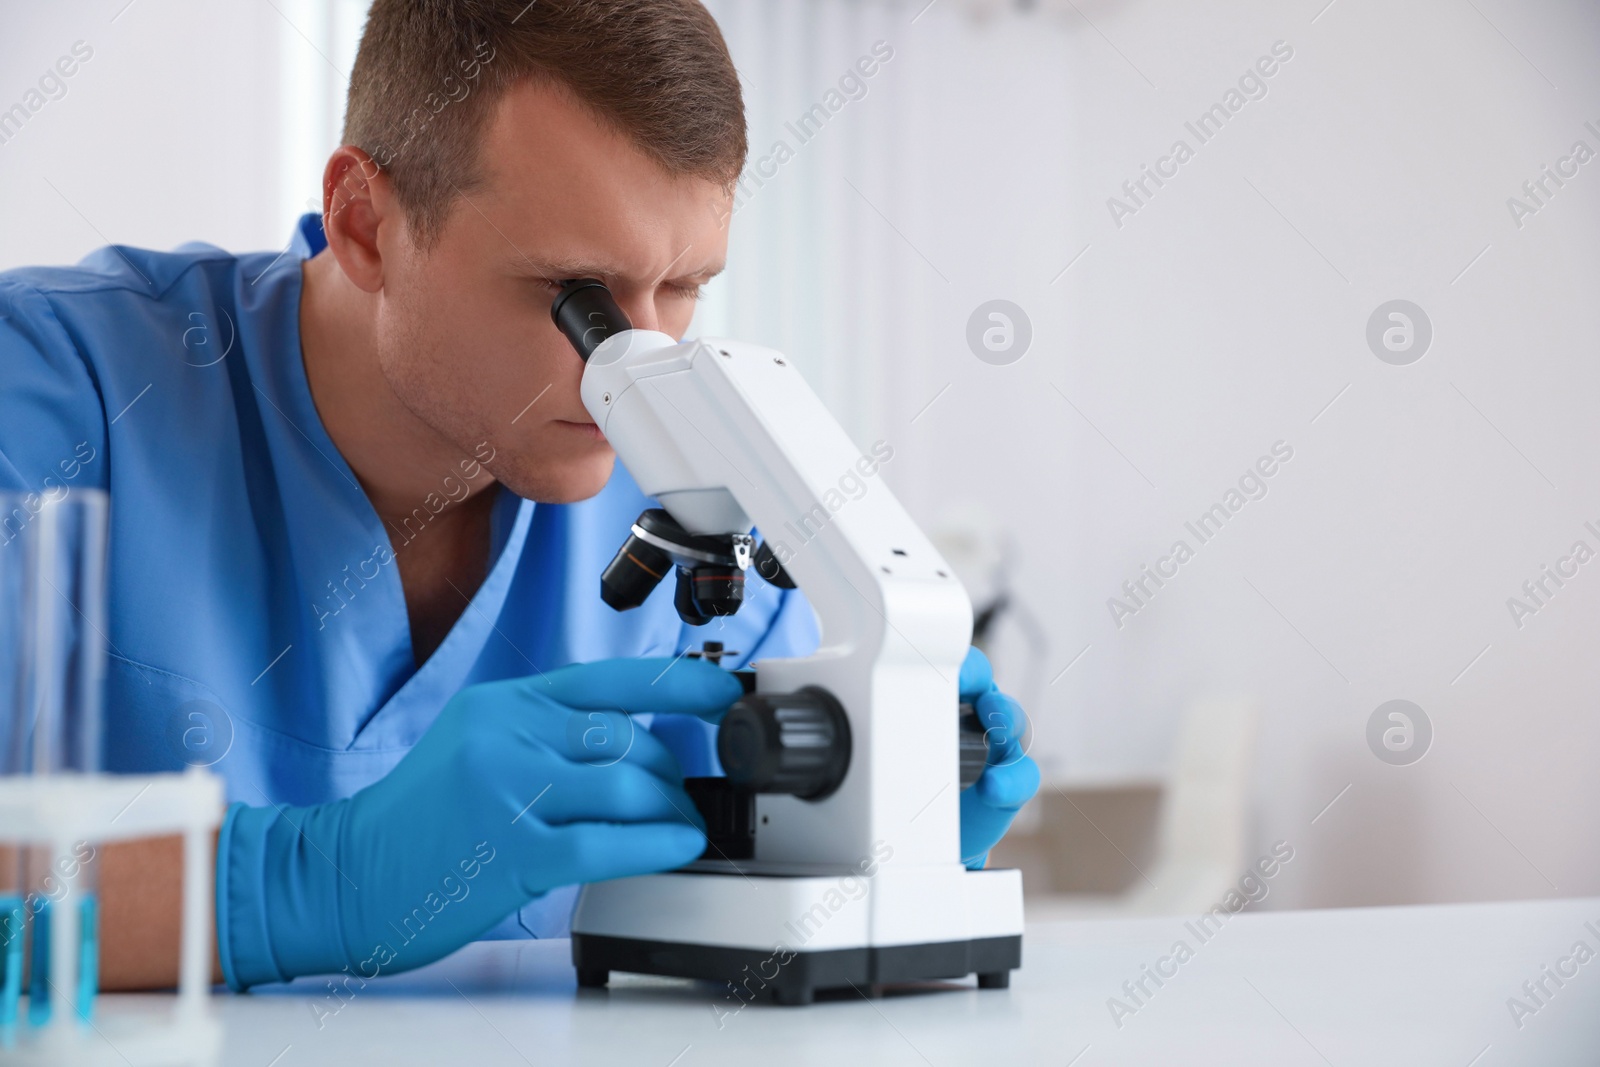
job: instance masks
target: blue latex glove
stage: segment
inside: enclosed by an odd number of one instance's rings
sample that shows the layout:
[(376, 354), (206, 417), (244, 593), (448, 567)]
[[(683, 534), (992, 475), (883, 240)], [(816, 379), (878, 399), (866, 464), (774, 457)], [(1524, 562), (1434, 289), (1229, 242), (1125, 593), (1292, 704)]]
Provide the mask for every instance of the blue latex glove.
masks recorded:
[(678, 764), (662, 743), (623, 712), (721, 715), (743, 692), (734, 675), (700, 660), (617, 659), (565, 667), (542, 676), (469, 686), (454, 697), (419, 741), (387, 776), (344, 800), (302, 808), (231, 807), (218, 840), (217, 927), (223, 971), (231, 988), (343, 970), (361, 980), (420, 966), (451, 953), (542, 893), (555, 887), (673, 869), (698, 858), (705, 846), (704, 823), (683, 789)]
[(982, 651), (971, 647), (960, 670), (959, 687), (961, 701), (974, 704), (978, 718), (985, 728), (989, 747), (987, 766), (977, 782), (960, 794), (960, 841), (962, 861), (971, 870), (983, 869), (990, 849), (1002, 838), (1021, 806), (1036, 794), (1041, 781), (1037, 764), (1021, 749), (1026, 722), (1021, 707), (1013, 698), (997, 690), (990, 665)]

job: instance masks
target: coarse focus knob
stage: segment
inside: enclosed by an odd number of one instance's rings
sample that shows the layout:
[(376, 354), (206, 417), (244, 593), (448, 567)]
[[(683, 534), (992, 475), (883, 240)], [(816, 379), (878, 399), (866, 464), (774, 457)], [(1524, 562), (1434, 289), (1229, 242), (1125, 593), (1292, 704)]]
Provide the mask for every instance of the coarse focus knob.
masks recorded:
[(787, 694), (759, 693), (747, 695), (731, 706), (718, 732), (718, 754), (729, 782), (754, 792), (794, 795), (803, 799), (821, 799), (834, 791), (843, 780), (849, 764), (851, 743), (848, 719), (843, 707), (830, 693), (818, 687), (809, 687)]
[(980, 721), (973, 704), (963, 703), (959, 707), (959, 785), (962, 791), (975, 784), (985, 770), (989, 752), (987, 733)]

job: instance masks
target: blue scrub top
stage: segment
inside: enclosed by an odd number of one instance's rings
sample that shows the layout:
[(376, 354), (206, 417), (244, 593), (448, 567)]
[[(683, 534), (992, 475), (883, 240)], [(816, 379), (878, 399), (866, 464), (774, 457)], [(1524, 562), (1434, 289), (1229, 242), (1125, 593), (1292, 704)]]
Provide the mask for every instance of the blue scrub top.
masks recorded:
[[(319, 215), (303, 216), (287, 252), (237, 255), (197, 242), (166, 253), (115, 246), (97, 251), (72, 268), (30, 268), (0, 273), (0, 489), (57, 498), (88, 486), (110, 491), (109, 650), (105, 762), (108, 771), (152, 772), (205, 763), (225, 778), (229, 800), (255, 805), (321, 803), (349, 795), (386, 774), (421, 736), (448, 699), (464, 686), (614, 656), (671, 656), (711, 638), (740, 653), (724, 663), (810, 653), (819, 642), (814, 616), (801, 596), (750, 577), (748, 601), (736, 616), (694, 629), (677, 619), (669, 579), (637, 610), (615, 613), (599, 599), (599, 575), (642, 510), (654, 506), (620, 465), (599, 495), (574, 505), (534, 504), (497, 485), (489, 574), (441, 646), (419, 669), (414, 664), (407, 611), (394, 554), (458, 486), (444, 481), (407, 533), (384, 526), (321, 422), (310, 394), (300, 348), (301, 261), (326, 247)], [(664, 716), (651, 727), (675, 749), (687, 774), (716, 772), (708, 727)], [(558, 891), (501, 924), (499, 936), (562, 935), (572, 896)], [(27, 504), (0, 516), (1, 546), (32, 514)]]

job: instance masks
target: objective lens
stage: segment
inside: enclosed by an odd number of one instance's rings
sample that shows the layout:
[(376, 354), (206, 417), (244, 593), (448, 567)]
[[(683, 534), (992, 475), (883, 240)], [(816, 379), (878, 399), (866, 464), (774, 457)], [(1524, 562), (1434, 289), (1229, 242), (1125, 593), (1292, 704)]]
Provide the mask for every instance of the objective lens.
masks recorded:
[(682, 621), (691, 626), (702, 626), (710, 621), (711, 616), (702, 612), (694, 599), (692, 575), (688, 569), (678, 568), (674, 601), (675, 607)]
[(795, 583), (783, 567), (769, 541), (763, 541), (754, 554), (753, 564), (762, 578), (777, 587), (785, 589), (796, 589)]
[(743, 571), (737, 568), (706, 564), (694, 568), (688, 579), (691, 585), (691, 597), (698, 613), (705, 616), (731, 616), (737, 612), (744, 599), (745, 576)]
[(672, 568), (671, 560), (664, 551), (631, 534), (601, 576), (601, 593), (603, 601), (614, 610), (623, 611), (640, 606)]

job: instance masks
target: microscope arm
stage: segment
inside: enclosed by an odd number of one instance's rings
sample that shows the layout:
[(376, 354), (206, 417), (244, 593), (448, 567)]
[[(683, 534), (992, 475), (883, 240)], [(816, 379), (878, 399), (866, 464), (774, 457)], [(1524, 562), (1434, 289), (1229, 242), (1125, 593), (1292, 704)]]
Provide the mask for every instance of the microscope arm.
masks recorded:
[(678, 342), (659, 332), (627, 329), (613, 333), (592, 349), (582, 381), (582, 400), (638, 484), (690, 534), (745, 534), (754, 526), (817, 613), (822, 645), (812, 657), (761, 662), (757, 691), (783, 693), (818, 685), (837, 698), (848, 714), (852, 744), (850, 769), (837, 791), (819, 801), (771, 794), (757, 798), (764, 831), (757, 838), (756, 862), (852, 866), (878, 843), (889, 842), (899, 864), (959, 864), (957, 680), (971, 633), (971, 604), (949, 567), (885, 485), (878, 470), (893, 449), (879, 445), (875, 455), (859, 451), (790, 361), (777, 352), (745, 342), (711, 339)]

